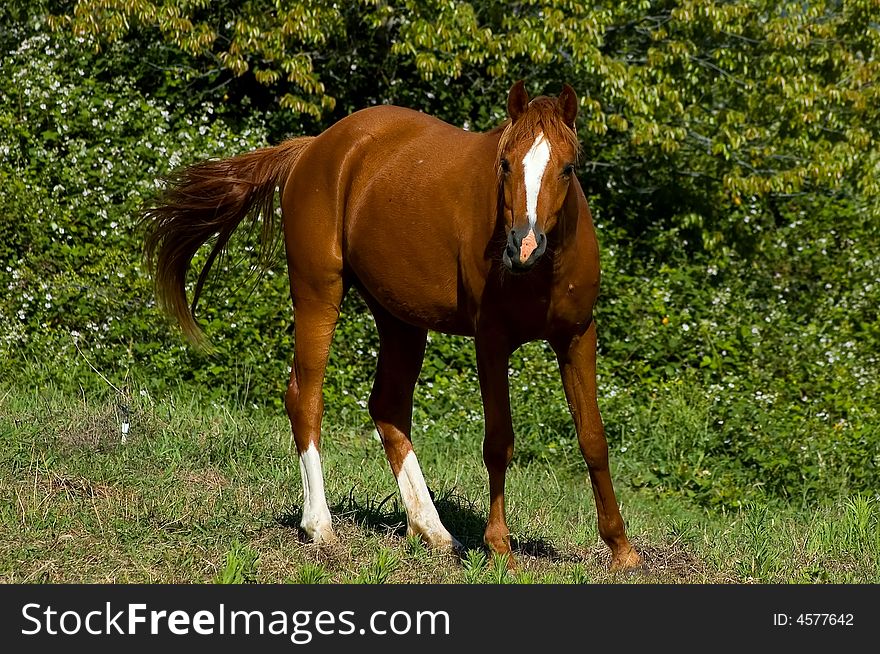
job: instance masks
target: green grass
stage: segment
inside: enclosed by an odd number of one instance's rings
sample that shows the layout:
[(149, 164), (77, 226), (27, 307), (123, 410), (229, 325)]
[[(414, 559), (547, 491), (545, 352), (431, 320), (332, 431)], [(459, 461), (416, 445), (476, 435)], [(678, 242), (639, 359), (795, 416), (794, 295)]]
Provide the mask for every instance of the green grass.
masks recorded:
[(815, 506), (751, 501), (736, 511), (700, 508), (681, 494), (631, 488), (620, 469), (635, 470), (651, 462), (621, 461), (628, 453), (613, 452), (614, 479), (631, 539), (642, 553), (649, 569), (641, 575), (613, 575), (606, 571), (610, 555), (597, 534), (594, 505), (584, 465), (573, 442), (553, 460), (533, 457), (514, 462), (507, 478), (508, 515), (519, 563), (516, 574), (483, 549), (481, 540), (486, 516), (487, 490), (478, 437), (458, 438), (434, 431), (416, 437), (416, 448), (443, 521), (468, 549), (461, 561), (426, 548), (418, 539), (405, 536), (405, 518), (387, 462), (371, 432), (330, 426), (325, 429), (323, 453), (327, 491), (340, 544), (324, 549), (303, 541), (298, 531), (301, 496), (299, 470), (285, 415), (209, 403), (181, 395), (160, 399), (138, 394), (129, 400), (131, 429), (123, 444), (120, 428), (124, 413), (113, 396), (30, 391), (0, 386), (0, 582), (395, 583), (880, 583), (880, 501), (855, 495)]

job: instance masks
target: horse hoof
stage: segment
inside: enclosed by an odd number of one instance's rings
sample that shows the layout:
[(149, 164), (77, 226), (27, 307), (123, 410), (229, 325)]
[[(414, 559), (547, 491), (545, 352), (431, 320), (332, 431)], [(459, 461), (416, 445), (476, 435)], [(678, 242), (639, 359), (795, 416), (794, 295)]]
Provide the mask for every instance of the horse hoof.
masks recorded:
[(323, 533), (318, 537), (313, 539), (314, 543), (322, 547), (331, 547), (339, 545), (339, 540), (337, 536), (332, 532), (327, 533)]
[(448, 552), (452, 554), (459, 555), (463, 554), (465, 550), (464, 546), (453, 536), (445, 529), (415, 529), (412, 524), (408, 524), (407, 529), (407, 536), (418, 536), (430, 548), (435, 550)]
[(609, 571), (613, 573), (622, 572), (630, 574), (642, 573), (647, 572), (647, 568), (639, 555), (634, 548), (630, 547), (629, 549), (614, 556), (610, 565)]
[(306, 525), (300, 524), (300, 530), (307, 540), (316, 545), (321, 546), (328, 546), (337, 545), (339, 542), (337, 537), (331, 526), (327, 525), (318, 526)]
[(443, 551), (460, 558), (465, 555), (466, 549), (454, 536), (449, 535), (448, 539), (443, 538), (440, 542), (434, 543), (430, 543), (432, 547), (438, 550)]

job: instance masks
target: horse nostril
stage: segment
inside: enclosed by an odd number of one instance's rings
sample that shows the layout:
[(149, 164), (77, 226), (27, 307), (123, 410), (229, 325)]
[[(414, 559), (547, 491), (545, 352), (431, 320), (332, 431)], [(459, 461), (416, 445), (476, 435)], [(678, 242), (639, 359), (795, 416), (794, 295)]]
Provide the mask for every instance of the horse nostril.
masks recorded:
[(518, 251), (520, 246), (521, 241), (521, 237), (517, 234), (515, 229), (511, 229), (508, 234), (507, 245), (508, 250), (514, 252), (514, 253)]

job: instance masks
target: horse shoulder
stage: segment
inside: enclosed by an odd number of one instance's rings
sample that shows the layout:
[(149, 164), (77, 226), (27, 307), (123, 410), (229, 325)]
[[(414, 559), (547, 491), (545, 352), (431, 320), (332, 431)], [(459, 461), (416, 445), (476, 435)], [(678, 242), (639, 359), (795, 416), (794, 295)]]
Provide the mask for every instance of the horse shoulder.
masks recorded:
[(599, 294), (601, 273), (598, 243), (590, 211), (582, 192), (577, 188), (578, 198), (575, 206), (577, 219), (570, 241), (560, 251), (561, 260), (557, 266), (551, 304), (551, 325), (554, 331), (580, 333), (586, 329), (592, 320), (593, 310)]

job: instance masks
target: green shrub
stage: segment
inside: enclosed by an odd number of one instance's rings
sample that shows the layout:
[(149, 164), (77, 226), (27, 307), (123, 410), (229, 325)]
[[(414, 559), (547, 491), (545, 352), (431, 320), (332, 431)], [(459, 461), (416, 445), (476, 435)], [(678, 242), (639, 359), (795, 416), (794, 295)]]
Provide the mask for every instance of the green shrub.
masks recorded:
[[(755, 494), (806, 501), (823, 496), (875, 491), (880, 485), (880, 420), (876, 401), (880, 376), (880, 226), (856, 195), (845, 201), (807, 192), (785, 199), (744, 198), (724, 216), (740, 248), (708, 243), (697, 227), (653, 219), (651, 201), (630, 217), (606, 194), (591, 198), (602, 248), (603, 284), (596, 315), (600, 338), (600, 400), (619, 484), (628, 483), (663, 493), (684, 493), (707, 505), (740, 506)], [(292, 349), (292, 317), (283, 260), (256, 282), (249, 277), (256, 255), (248, 238), (238, 238), (227, 261), (217, 267), (197, 314), (217, 352), (208, 357), (190, 350), (157, 310), (140, 262), (141, 236), (134, 227), (141, 207), (172, 168), (208, 157), (227, 157), (275, 141), (279, 127), (306, 133), (290, 114), (258, 108), (245, 97), (226, 103), (223, 90), (202, 84), (191, 94), (172, 68), (151, 78), (132, 41), (120, 41), (96, 55), (62, 37), (49, 35), (40, 22), (15, 19), (0, 38), (5, 48), (0, 67), (0, 361), (7, 383), (38, 387), (51, 384), (69, 391), (112, 384), (124, 394), (140, 388), (157, 395), (184, 384), (206, 402), (233, 402), (237, 408), (281, 411)], [(540, 457), (582, 467), (553, 355), (545, 344), (525, 345), (510, 362), (511, 401), (517, 433), (516, 462)], [(482, 413), (472, 343), (463, 338), (432, 334), (416, 395), (414, 438), (479, 440), (482, 432)], [(328, 367), (325, 391), (329, 422), (367, 433), (372, 429), (366, 408), (379, 341), (363, 302), (353, 293), (344, 305)], [(232, 433), (205, 455), (226, 463), (233, 456), (259, 456), (259, 446)], [(461, 119), (473, 110), (476, 99), (446, 90), (436, 111)], [(488, 124), (502, 101), (485, 96), (478, 103)], [(183, 55), (145, 46), (148, 55), (172, 63)], [(633, 222), (647, 227), (634, 238)]]

